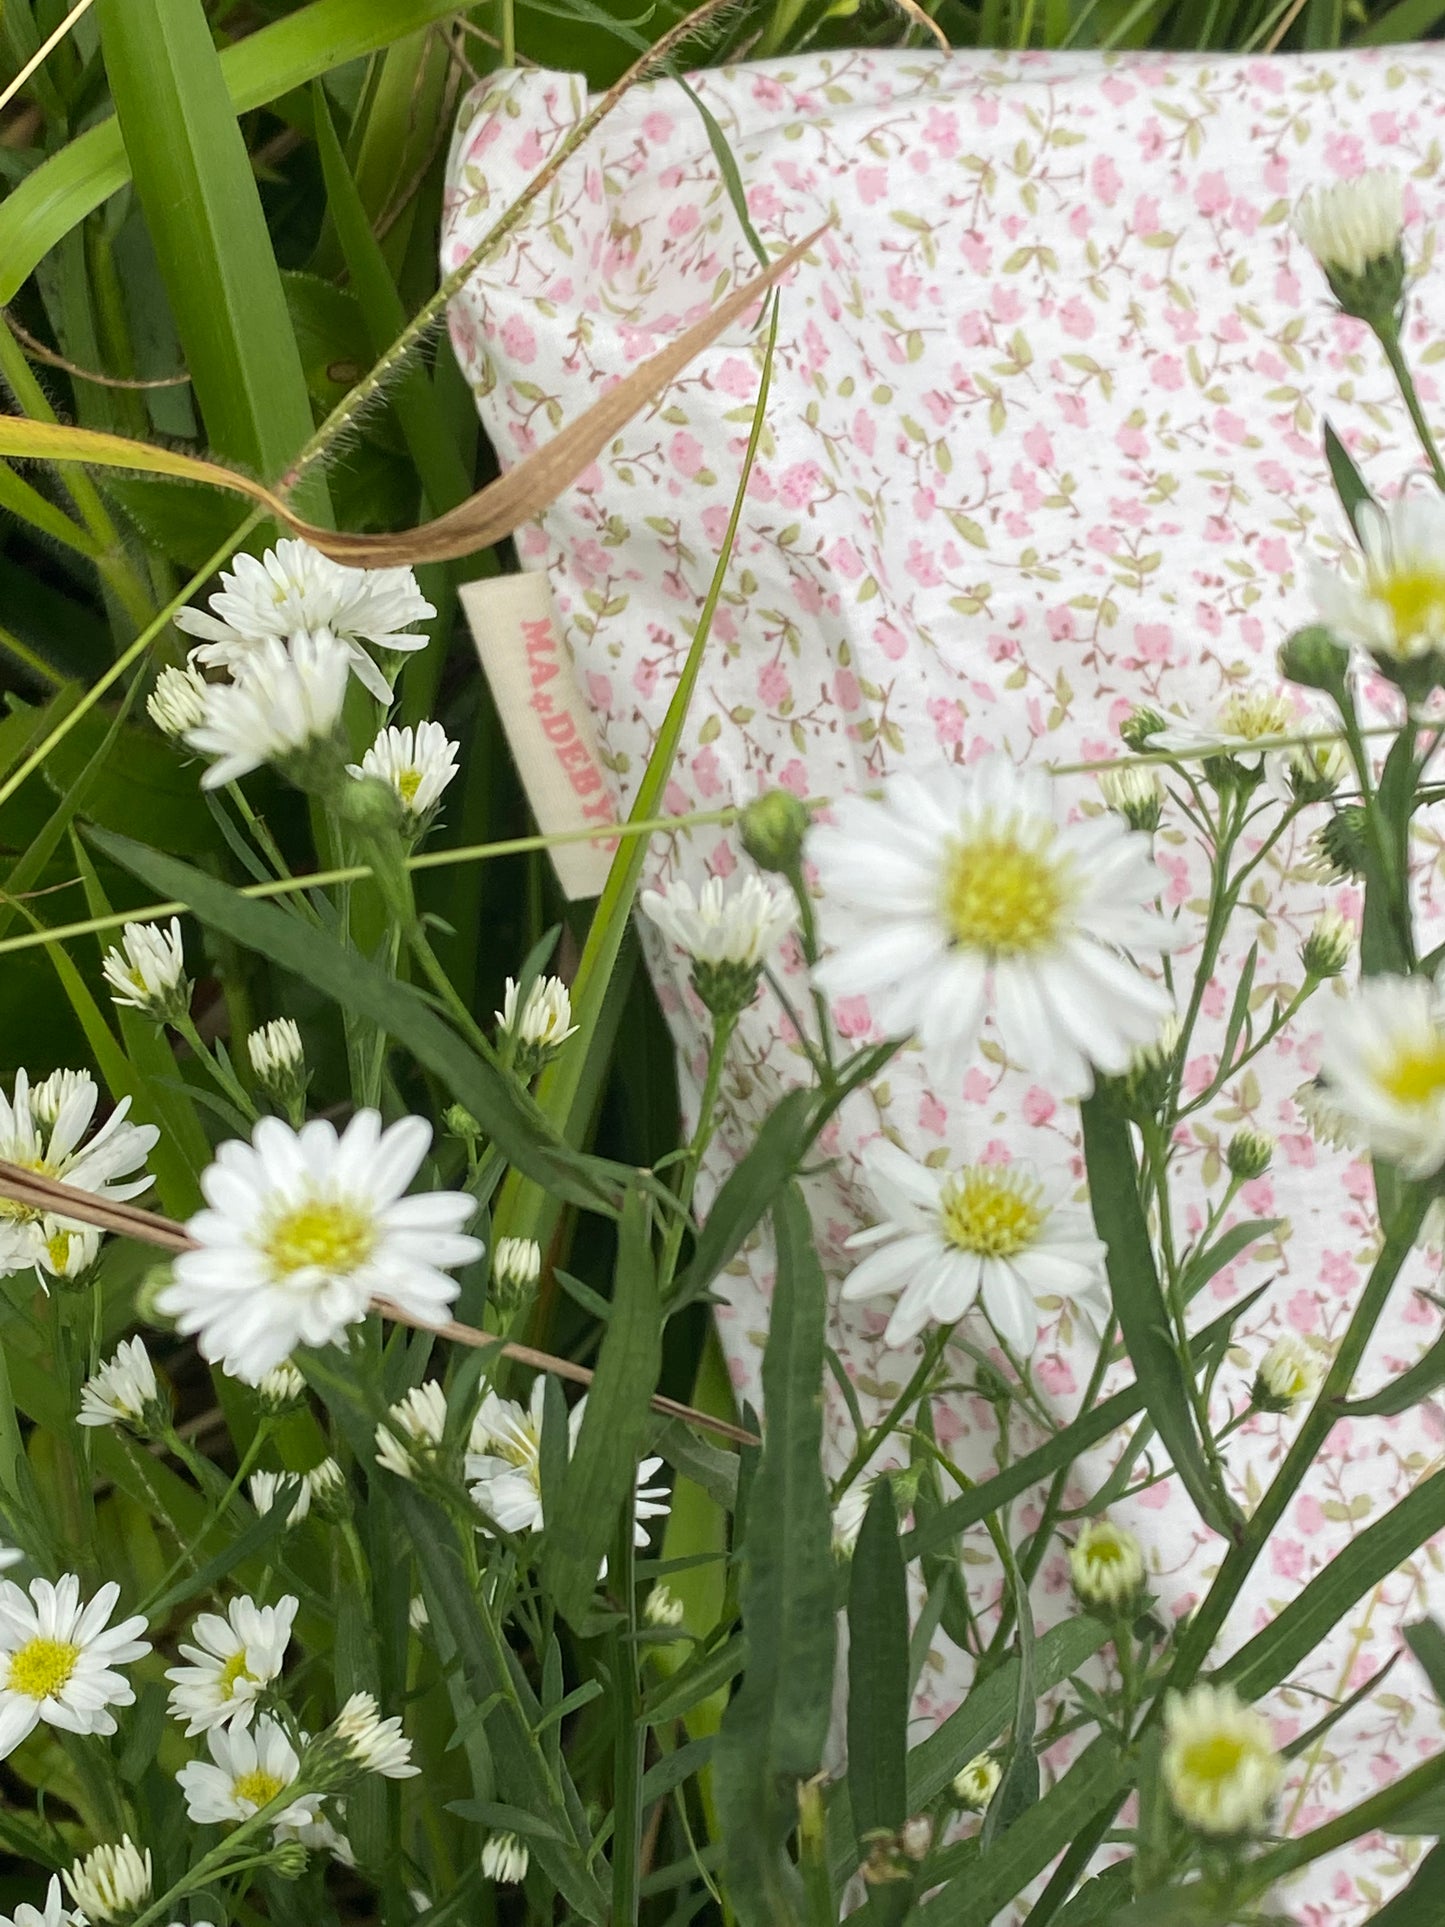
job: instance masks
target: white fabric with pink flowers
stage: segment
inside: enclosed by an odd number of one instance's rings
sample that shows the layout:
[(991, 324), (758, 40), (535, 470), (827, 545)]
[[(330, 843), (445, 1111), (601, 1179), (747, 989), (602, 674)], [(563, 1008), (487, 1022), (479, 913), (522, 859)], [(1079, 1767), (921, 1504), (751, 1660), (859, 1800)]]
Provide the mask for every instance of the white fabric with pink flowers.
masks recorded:
[[(834, 216), (836, 225), (786, 287), (766, 436), (667, 807), (677, 813), (747, 798), (774, 784), (819, 797), (876, 784), (896, 770), (1004, 752), (1026, 765), (1110, 756), (1119, 719), (1138, 702), (1197, 717), (1228, 692), (1273, 682), (1277, 643), (1310, 615), (1304, 564), (1339, 553), (1344, 533), (1320, 450), (1326, 414), (1387, 494), (1419, 463), (1404, 416), (1366, 331), (1335, 313), (1288, 220), (1300, 192), (1388, 159), (1409, 175), (1410, 245), (1418, 257), (1442, 205), (1445, 51), (1423, 48), (1262, 60), (840, 53), (701, 74), (695, 82), (732, 144), (757, 230), (773, 252)], [(636, 88), (562, 171), (527, 223), (452, 305), (452, 338), (504, 463), (539, 444), (754, 265), (695, 110), (674, 83)], [(759, 382), (760, 338), (742, 326), (725, 336), (518, 541), (525, 567), (544, 569), (625, 808), (653, 743), (723, 536)], [(1204, 1292), (1207, 1317), (1262, 1283), (1271, 1289), (1240, 1325), (1215, 1408), (1238, 1407), (1272, 1337), (1293, 1331), (1325, 1354), (1349, 1318), (1374, 1239), (1367, 1167), (1313, 1143), (1293, 1096), (1318, 1059), (1312, 1006), (1289, 1039), (1194, 1122), (1181, 1209), (1195, 1231), (1222, 1184), (1220, 1148), (1242, 1121), (1278, 1137), (1274, 1170), (1244, 1189), (1239, 1214), (1285, 1220)], [(1021, 1157), (1081, 1177), (1075, 1111), (986, 1053), (960, 1082), (939, 1081), (911, 1050), (828, 1139), (836, 1170), (810, 1189), (820, 1246), (835, 1281), (849, 1269), (843, 1241), (869, 1218), (855, 1160), (879, 1132), (921, 1158)], [(1261, 1626), (1349, 1541), (1441, 1463), (1442, 1408), (1431, 1400), (1401, 1418), (1341, 1424), (1230, 1622), (1235, 1645)], [(441, 249), (449, 269), (473, 247), (588, 105), (580, 78), (537, 71), (492, 78), (466, 100), (455, 137)], [(1279, 1821), (1289, 1833), (1311, 1828), (1441, 1746), (1440, 1713), (1408, 1655), (1380, 1688), (1292, 1766)], [(1398, 1650), (1400, 1626), (1445, 1603), (1438, 1551), (1425, 1552), (1363, 1601), (1269, 1704), (1281, 1740), (1305, 1730)], [(1259, 995), (1298, 983), (1297, 945), (1324, 906), (1358, 917), (1357, 893), (1316, 882), (1303, 859), (1308, 822), (1263, 867), (1256, 908), (1211, 985), (1190, 1088), (1203, 1090), (1246, 941), (1260, 937)], [(742, 1024), (703, 1196), (710, 1195), (775, 1099), (803, 1073), (784, 1014), (765, 998)], [(1183, 1614), (1207, 1586), (1221, 1547), (1170, 1476), (1115, 1512), (1143, 1538), (1164, 1611)], [(1376, 1836), (1312, 1869), (1287, 1900), (1306, 1927), (1364, 1920), (1420, 1856), (1420, 1841)], [(738, 1393), (756, 1399), (771, 1268), (763, 1245), (726, 1278), (718, 1322)], [(883, 1348), (887, 1304), (835, 1308), (833, 1340), (869, 1413), (903, 1386), (917, 1356)], [(1433, 1252), (1401, 1283), (1365, 1368), (1369, 1383), (1398, 1372), (1436, 1333)], [(707, 1029), (680, 961), (649, 936), (649, 956), (694, 1106)], [(1036, 1382), (1071, 1415), (1092, 1363), (1091, 1330), (1062, 1314), (1040, 1336)], [(963, 1389), (936, 1405), (936, 1433), (971, 1477), (987, 1477), (997, 1448), (992, 1409)], [(1427, 407), (1436, 406), (1445, 274), (1429, 252), (1411, 306), (1409, 345)], [(1241, 1503), (1267, 1482), (1293, 1430), (1289, 1418), (1254, 1417), (1227, 1444)], [(740, 861), (732, 834), (708, 829), (658, 849), (654, 877), (730, 875)], [(966, 1692), (971, 1664), (940, 1635), (923, 1674), (918, 1722), (943, 1717)], [(1171, 899), (1191, 918), (1202, 867), (1177, 822), (1159, 841)], [(1062, 1546), (1035, 1587), (1040, 1626), (1070, 1610)], [(969, 1536), (966, 1575), (977, 1600), (996, 1597), (1000, 1577), (982, 1532)], [(829, 1387), (834, 1470), (852, 1447), (847, 1407)], [(852, 998), (834, 1013), (847, 1038), (875, 1034), (867, 1003)], [(1436, 835), (1422, 843), (1421, 896), (1429, 915), (1439, 890)], [(1106, 1451), (1080, 1468), (1079, 1503), (1106, 1475)]]

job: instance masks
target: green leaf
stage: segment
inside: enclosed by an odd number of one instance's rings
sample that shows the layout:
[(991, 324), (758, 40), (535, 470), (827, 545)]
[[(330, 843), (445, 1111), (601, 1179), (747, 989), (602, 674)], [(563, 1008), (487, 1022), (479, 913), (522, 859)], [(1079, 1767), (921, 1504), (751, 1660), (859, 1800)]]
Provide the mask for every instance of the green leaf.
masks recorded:
[(732, 1259), (768, 1210), (798, 1164), (811, 1135), (815, 1093), (800, 1087), (785, 1094), (762, 1123), (750, 1148), (732, 1171), (716, 1197), (699, 1234), (692, 1261), (680, 1279), (670, 1307), (675, 1310), (702, 1294)]
[(1428, 1347), (1416, 1363), (1376, 1393), (1348, 1400), (1340, 1415), (1354, 1418), (1397, 1416), (1440, 1389), (1445, 1383), (1445, 1337), (1441, 1337)]
[(1191, 1391), (1174, 1344), (1139, 1195), (1126, 1115), (1110, 1088), (1101, 1085), (1081, 1106), (1088, 1182), (1096, 1229), (1106, 1244), (1109, 1283), (1122, 1334), (1149, 1414), (1179, 1476), (1204, 1521), (1228, 1539), (1234, 1539), (1241, 1522), (1235, 1505), (1212, 1479), (1193, 1418)]
[(848, 1598), (848, 1693), (847, 1714), (848, 1782), (859, 1860), (867, 1858), (868, 1834), (877, 1830), (897, 1831), (907, 1817), (907, 1723), (909, 1704), (909, 1627), (906, 1579), (891, 1481), (884, 1477), (875, 1481), (851, 1561)]
[(1432, 1617), (1405, 1627), (1403, 1637), (1413, 1655), (1426, 1674), (1437, 1700), (1445, 1707), (1445, 1629)]
[(651, 1215), (644, 1195), (630, 1189), (622, 1207), (612, 1305), (575, 1447), (567, 1464), (557, 1505), (549, 1505), (541, 1567), (543, 1582), (560, 1614), (580, 1631), (589, 1617), (600, 1568), (625, 1507), (630, 1511), (637, 1470), (650, 1425), (650, 1398), (660, 1374), (662, 1349), (662, 1309), (650, 1244)]
[(1026, 1581), (1010, 1551), (1006, 1564), (1014, 1601), (1018, 1651), (1018, 1670), (1010, 1751), (1002, 1779), (988, 1807), (980, 1839), (980, 1849), (985, 1855), (995, 1849), (1001, 1836), (1039, 1798), (1040, 1774), (1034, 1743), (1037, 1720), (1037, 1693), (1033, 1610)]
[[(278, 479), (313, 430), (306, 386), (254, 174), (201, 0), (98, 0), (95, 9), (109, 83), (136, 188), (185, 354), (186, 365), (212, 449), (268, 481)], [(309, 512), (322, 513), (324, 486), (310, 483)]]
[[(1436, 1845), (1421, 1862), (1408, 1884), (1372, 1916), (1372, 1927), (1439, 1927), (1441, 1893), (1445, 1886), (1445, 1846)], [(1445, 14), (1445, 5), (1439, 10)]]
[[(1140, 1414), (1146, 1401), (1138, 1384), (1123, 1389), (1082, 1415), (1041, 1447), (948, 1503), (904, 1539), (905, 1558), (912, 1559), (939, 1549), (1046, 1477), (1071, 1466), (1080, 1455)], [(1205, 1361), (1226, 1344), (1233, 1324), (1257, 1302), (1267, 1287), (1261, 1287), (1238, 1302), (1192, 1338), (1196, 1356)]]
[(1260, 1632), (1224, 1664), (1220, 1676), (1234, 1685), (1244, 1699), (1255, 1699), (1287, 1678), (1359, 1599), (1388, 1576), (1445, 1527), (1445, 1471), (1437, 1472), (1418, 1485), (1407, 1497), (1357, 1535)]
[(365, 1016), (403, 1044), (479, 1122), (505, 1159), (566, 1199), (599, 1211), (617, 1208), (621, 1192), (612, 1168), (561, 1145), (529, 1099), (502, 1073), (470, 1049), (417, 992), (319, 928), (269, 903), (248, 898), (193, 868), (122, 836), (94, 829), (89, 838), (113, 860), (165, 896), (188, 905), (201, 921), (317, 987), (344, 1009)]
[(1356, 464), (1330, 422), (1326, 420), (1324, 427), (1324, 449), (1337, 496), (1357, 539), (1361, 539), (1359, 511), (1364, 504), (1373, 502), (1373, 497)]
[(723, 1831), (729, 1901), (742, 1927), (785, 1927), (801, 1918), (802, 1886), (785, 1846), (797, 1820), (798, 1785), (819, 1771), (829, 1720), (835, 1645), (833, 1563), (829, 1495), (822, 1469), (822, 1400), (827, 1292), (801, 1193), (792, 1183), (776, 1206), (777, 1279), (762, 1373), (766, 1421), (761, 1459), (749, 1499), (743, 1548), (742, 1610), (750, 1657), (743, 1683), (724, 1716), (714, 1758), (715, 1790)]
[(1244, 1221), (1233, 1226), (1205, 1250), (1190, 1255), (1182, 1269), (1180, 1283), (1181, 1294), (1186, 1303), (1191, 1301), (1217, 1272), (1229, 1264), (1253, 1243), (1277, 1230), (1285, 1220), (1277, 1218)]
[[(232, 117), (270, 102), (328, 72), (456, 11), (456, 0), (316, 0), (293, 14), (240, 39), (219, 57)], [(126, 185), (132, 174), (118, 123), (112, 117), (74, 137), (15, 188), (0, 207), (0, 304), (8, 304), (43, 257), (96, 207)]]

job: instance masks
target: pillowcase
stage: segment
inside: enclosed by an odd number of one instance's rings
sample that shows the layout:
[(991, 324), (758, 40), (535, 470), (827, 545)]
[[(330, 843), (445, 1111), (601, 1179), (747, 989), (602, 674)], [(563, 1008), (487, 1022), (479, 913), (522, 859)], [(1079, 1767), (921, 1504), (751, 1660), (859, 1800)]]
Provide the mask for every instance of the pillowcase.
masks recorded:
[[(1442, 207), (1436, 134), (1445, 105), (1445, 51), (1419, 49), (1268, 59), (842, 52), (703, 73), (693, 82), (728, 136), (757, 231), (774, 254), (833, 216), (834, 225), (785, 287), (764, 441), (666, 807), (712, 809), (778, 785), (817, 798), (1001, 750), (1025, 767), (1093, 762), (1118, 753), (1118, 723), (1138, 703), (1207, 726), (1221, 704), (1277, 694), (1276, 646), (1312, 614), (1305, 565), (1341, 552), (1345, 534), (1320, 448), (1326, 415), (1388, 491), (1420, 463), (1402, 407), (1367, 331), (1336, 313), (1288, 218), (1300, 192), (1390, 161), (1405, 170), (1412, 254)], [(451, 336), (504, 463), (542, 442), (755, 266), (696, 111), (676, 83), (638, 86), (565, 165), (524, 226), (452, 303)], [(722, 541), (760, 381), (761, 337), (745, 326), (724, 335), (517, 543), (525, 567), (544, 570), (624, 809), (653, 744)], [(1202, 1291), (1201, 1321), (1261, 1285), (1214, 1392), (1215, 1415), (1244, 1406), (1257, 1362), (1277, 1335), (1296, 1334), (1324, 1361), (1347, 1321), (1371, 1259), (1368, 1167), (1315, 1141), (1294, 1097), (1319, 1060), (1318, 999), (1277, 1046), (1194, 1116), (1180, 1184), (1181, 1240), (1197, 1234), (1224, 1185), (1222, 1146), (1245, 1123), (1278, 1139), (1272, 1170), (1243, 1186), (1230, 1217), (1280, 1220)], [(1022, 1157), (1074, 1185), (1083, 1179), (1074, 1109), (986, 1051), (957, 1079), (911, 1048), (832, 1127), (834, 1173), (811, 1182), (810, 1208), (831, 1280), (851, 1268), (842, 1242), (871, 1217), (858, 1154), (880, 1137), (933, 1162)], [(1225, 1643), (1239, 1645), (1440, 1461), (1442, 1410), (1430, 1400), (1397, 1419), (1342, 1422), (1236, 1608)], [(535, 71), (495, 77), (468, 96), (455, 133), (442, 240), (444, 268), (463, 260), (587, 108), (580, 77)], [(1279, 1815), (1288, 1832), (1314, 1827), (1441, 1745), (1439, 1709), (1409, 1659), (1292, 1767)], [(1258, 998), (1297, 986), (1299, 945), (1323, 909), (1359, 920), (1358, 891), (1321, 882), (1308, 857), (1309, 816), (1265, 860), (1208, 990), (1187, 1084), (1207, 1089), (1248, 937), (1259, 937)], [(1306, 1729), (1396, 1652), (1400, 1624), (1445, 1606), (1445, 1586), (1426, 1552), (1364, 1600), (1268, 1702), (1280, 1742)], [(740, 1025), (700, 1197), (705, 1205), (777, 1097), (807, 1073), (785, 1015), (766, 995)], [(1154, 1451), (1158, 1481), (1112, 1512), (1143, 1540), (1164, 1611), (1183, 1615), (1206, 1589), (1223, 1550)], [(1288, 1897), (1311, 1927), (1360, 1921), (1418, 1858), (1419, 1842), (1376, 1837), (1313, 1867)], [(919, 1353), (883, 1344), (889, 1303), (834, 1303), (831, 1338), (870, 1417), (903, 1388)], [(718, 1326), (738, 1393), (756, 1401), (772, 1266), (763, 1240), (724, 1279)], [(1040, 1335), (1033, 1381), (1062, 1419), (1075, 1414), (1094, 1360), (1094, 1332), (1064, 1305)], [(689, 1123), (709, 1032), (680, 958), (647, 931), (648, 960), (676, 1041)], [(1423, 1259), (1398, 1288), (1365, 1367), (1366, 1383), (1407, 1366), (1438, 1330)], [(962, 1383), (935, 1404), (936, 1435), (969, 1478), (994, 1468), (995, 1414)], [(743, 862), (731, 833), (698, 829), (657, 848), (652, 879), (727, 877)], [(1294, 1429), (1290, 1418), (1254, 1415), (1227, 1442), (1240, 1500), (1267, 1483)], [(1410, 305), (1409, 352), (1431, 409), (1445, 273), (1426, 252)], [(936, 1722), (964, 1697), (972, 1662), (939, 1633), (924, 1668), (915, 1713)], [(1195, 924), (1205, 871), (1182, 823), (1167, 817), (1158, 852), (1172, 902)], [(1062, 1540), (1034, 1586), (1041, 1625), (1070, 1610)], [(1002, 1582), (981, 1531), (965, 1549), (969, 1593), (987, 1613)], [(834, 1016), (850, 1041), (880, 1035), (865, 998), (845, 997)], [(830, 1472), (852, 1452), (848, 1409), (829, 1386)], [(1119, 1446), (1085, 1460), (1071, 1506), (1092, 1498)], [(1093, 778), (1068, 778), (1071, 800), (1096, 809)], [(1057, 1772), (1078, 1742), (1045, 1756)]]

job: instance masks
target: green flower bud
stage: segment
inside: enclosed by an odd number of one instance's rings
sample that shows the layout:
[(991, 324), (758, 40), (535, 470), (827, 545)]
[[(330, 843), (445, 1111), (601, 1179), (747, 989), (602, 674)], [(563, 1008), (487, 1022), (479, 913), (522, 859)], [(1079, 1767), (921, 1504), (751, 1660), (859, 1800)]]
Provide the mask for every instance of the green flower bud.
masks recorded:
[(804, 837), (810, 824), (810, 814), (806, 805), (790, 791), (779, 788), (764, 793), (745, 808), (739, 820), (742, 846), (760, 869), (791, 875), (800, 863)]
[(1311, 839), (1311, 849), (1318, 866), (1338, 881), (1364, 877), (1367, 842), (1366, 813), (1362, 804), (1348, 804), (1338, 809)]
[(1272, 1136), (1246, 1125), (1236, 1132), (1226, 1148), (1225, 1161), (1230, 1172), (1242, 1182), (1260, 1178), (1268, 1169), (1274, 1153), (1275, 1145)]
[(1284, 678), (1299, 685), (1324, 691), (1343, 704), (1350, 653), (1323, 625), (1311, 625), (1295, 632), (1278, 651), (1278, 665)]
[(442, 1123), (448, 1135), (467, 1142), (475, 1141), (483, 1135), (482, 1126), (466, 1108), (457, 1102), (446, 1108), (442, 1115)]
[(1157, 711), (1146, 706), (1135, 707), (1120, 725), (1120, 736), (1127, 747), (1138, 753), (1147, 748), (1151, 738), (1164, 729), (1166, 721)]
[(1354, 929), (1344, 918), (1333, 912), (1327, 912), (1319, 918), (1301, 948), (1301, 961), (1308, 976), (1323, 981), (1340, 975), (1347, 966), (1354, 949)]

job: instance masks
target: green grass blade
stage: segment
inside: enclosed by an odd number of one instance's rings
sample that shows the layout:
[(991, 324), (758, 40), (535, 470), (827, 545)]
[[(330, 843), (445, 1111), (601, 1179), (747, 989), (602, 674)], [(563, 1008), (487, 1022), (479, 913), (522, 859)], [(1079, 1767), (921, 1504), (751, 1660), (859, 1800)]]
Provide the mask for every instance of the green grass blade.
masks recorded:
[[(108, 77), (134, 180), (183, 347), (190, 379), (213, 450), (268, 481), (278, 478), (312, 433), (313, 423), (304, 375), (251, 164), (200, 0), (96, 0)], [(307, 506), (314, 519), (325, 512), (314, 481)]]
[(802, 1886), (785, 1847), (797, 1818), (798, 1787), (819, 1769), (829, 1720), (835, 1644), (830, 1506), (821, 1462), (826, 1290), (802, 1196), (794, 1184), (783, 1195), (774, 1213), (777, 1247), (777, 1280), (762, 1371), (766, 1427), (761, 1460), (748, 1505), (743, 1551), (742, 1608), (750, 1655), (744, 1681), (723, 1720), (714, 1757), (716, 1798), (723, 1821), (729, 1901), (742, 1927), (784, 1927), (801, 1916)]
[(867, 1835), (874, 1830), (896, 1831), (907, 1817), (907, 1721), (909, 1698), (909, 1635), (906, 1579), (891, 1481), (882, 1476), (875, 1484), (858, 1537), (849, 1572), (848, 1621), (848, 1782), (860, 1862), (868, 1853)]
[[(313, 4), (240, 40), (219, 56), (232, 114), (244, 113), (305, 85), (322, 75), (456, 11), (455, 0), (314, 0)], [(132, 177), (119, 125), (111, 118), (81, 133), (33, 171), (0, 205), (0, 303), (8, 303), (40, 262), (61, 238)]]

